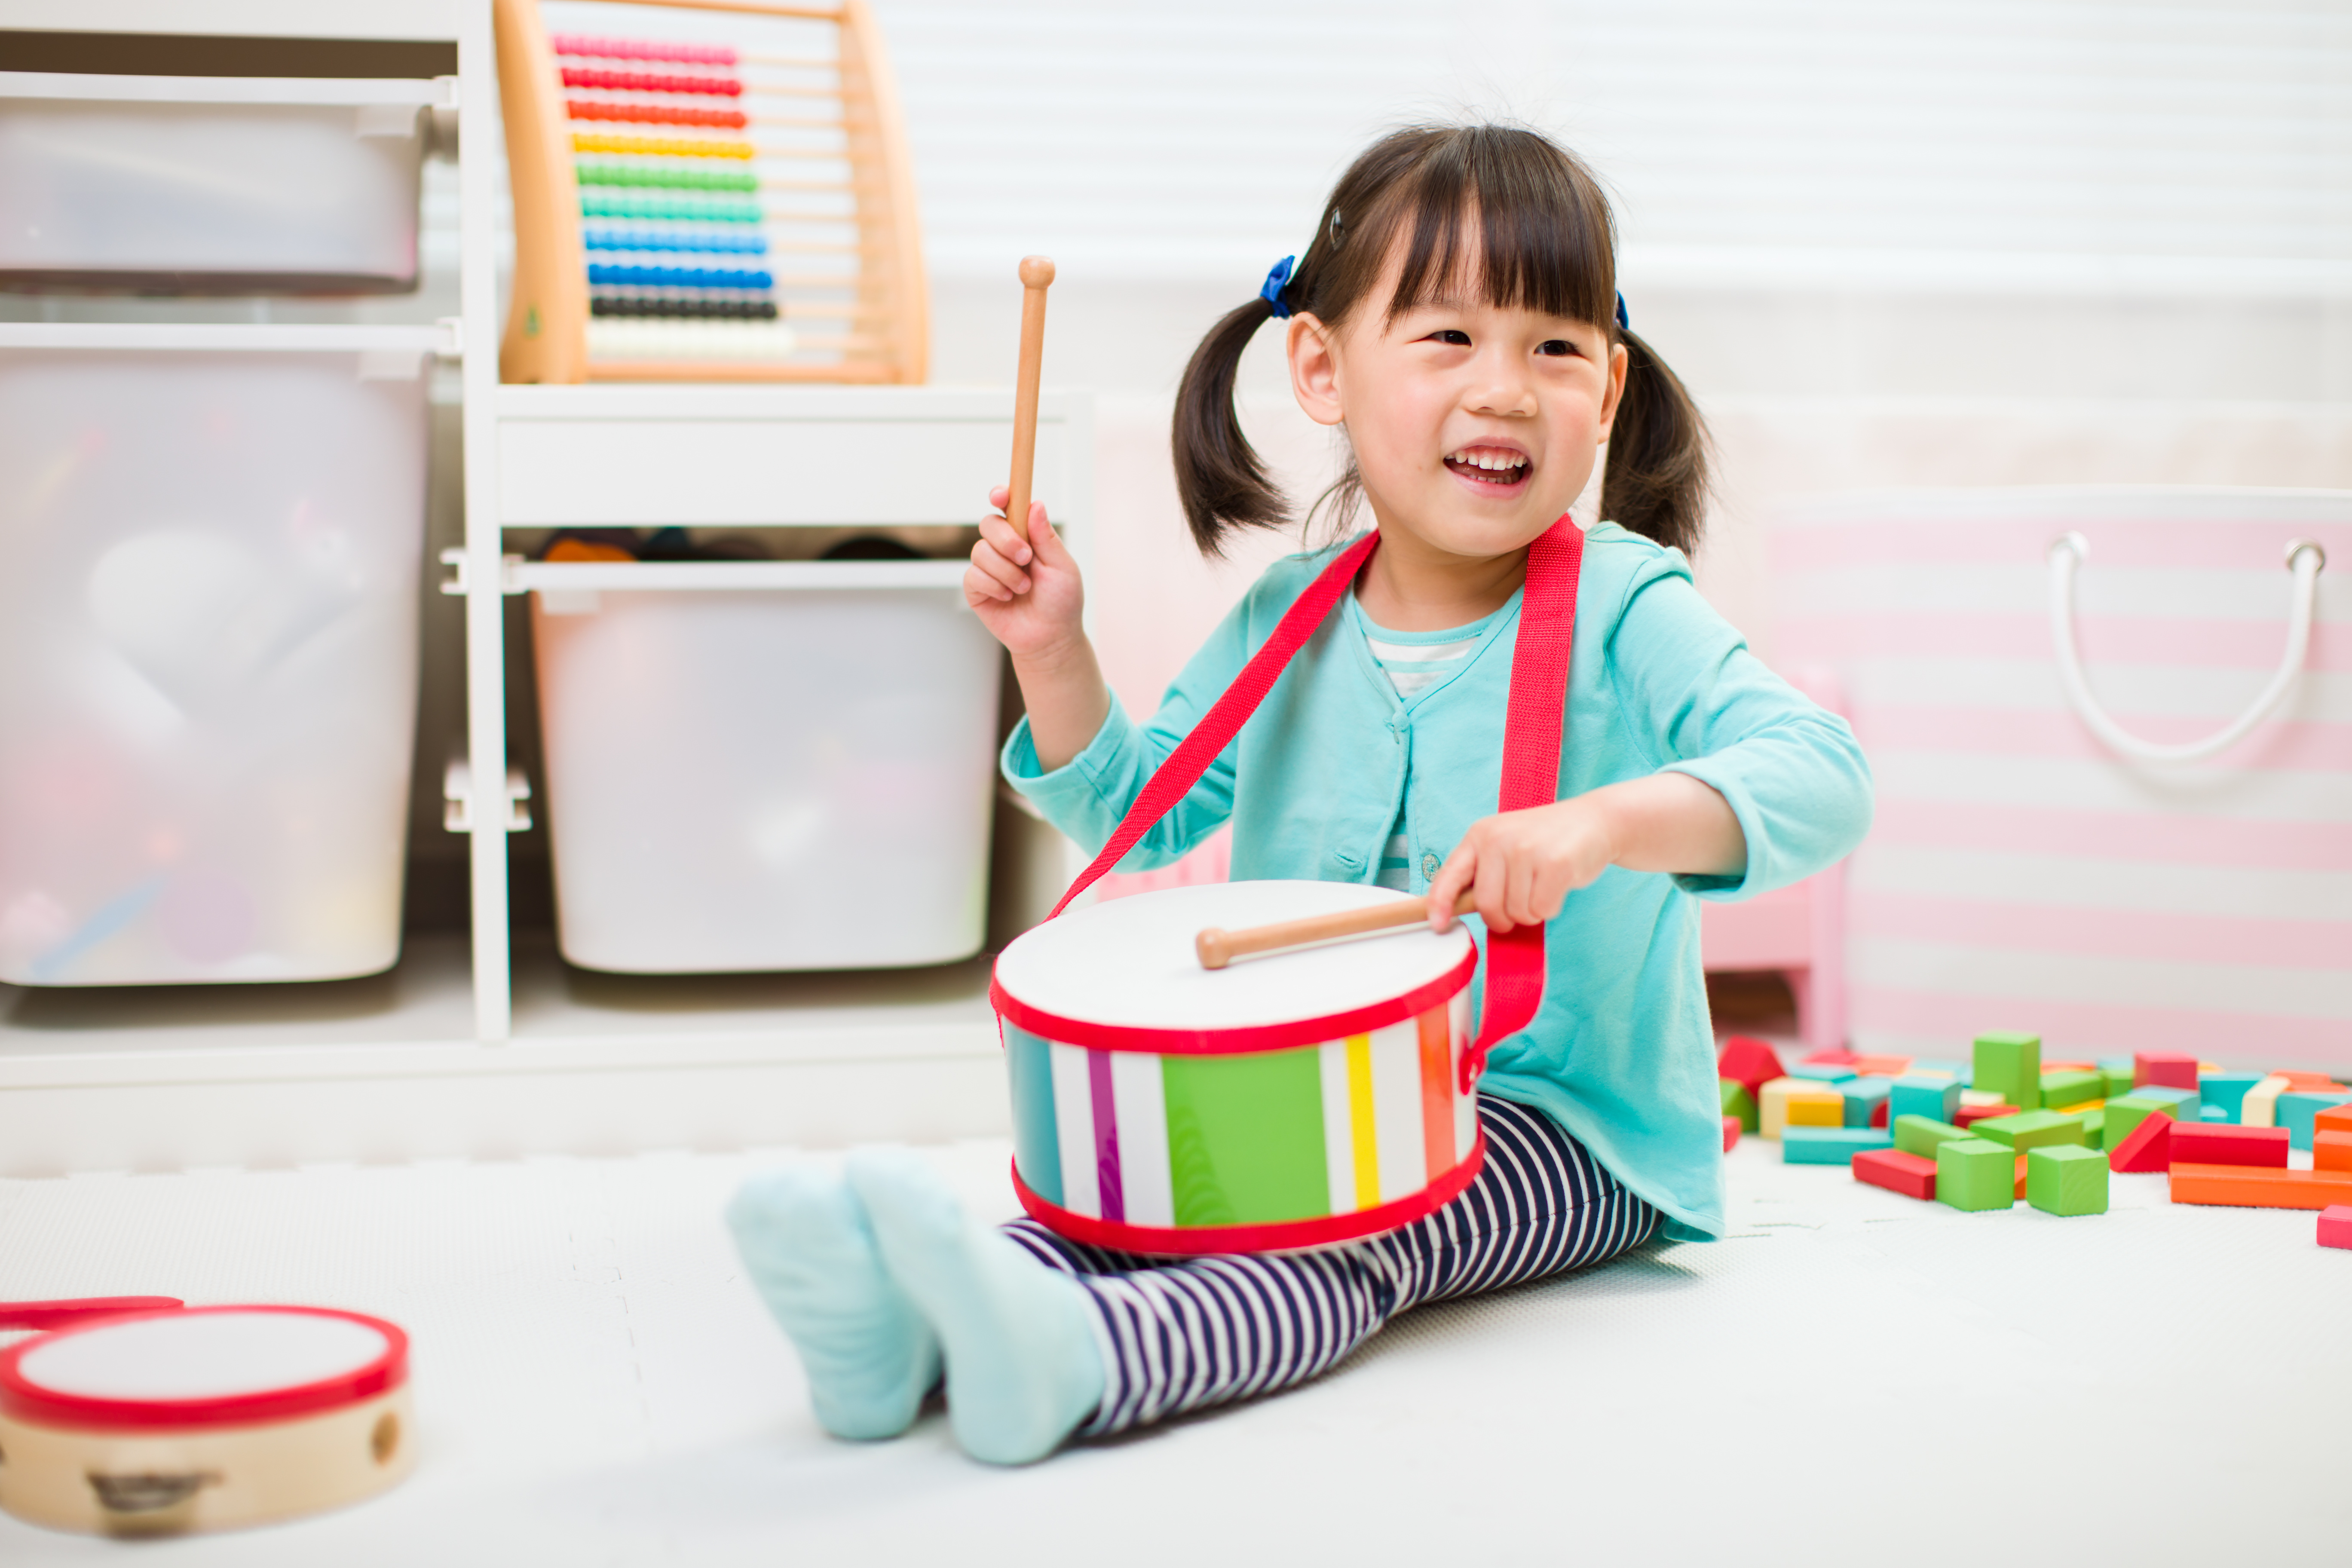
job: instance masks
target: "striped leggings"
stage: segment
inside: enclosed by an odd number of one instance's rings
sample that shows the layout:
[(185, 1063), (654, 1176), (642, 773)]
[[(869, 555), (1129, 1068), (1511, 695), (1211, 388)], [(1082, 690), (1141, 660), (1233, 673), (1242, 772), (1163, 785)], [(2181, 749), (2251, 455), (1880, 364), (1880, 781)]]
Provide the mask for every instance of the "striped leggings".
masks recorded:
[(1658, 1214), (1599, 1165), (1580, 1144), (1539, 1111), (1483, 1095), (1477, 1104), (1487, 1151), (1481, 1172), (1452, 1203), (1419, 1222), (1368, 1240), (1309, 1253), (1152, 1259), (1074, 1243), (1025, 1218), (1006, 1225), (1006, 1233), (1045, 1265), (1075, 1278), (1087, 1290), (1099, 1319), (1108, 1377), (1104, 1402), (1082, 1435), (1109, 1434), (1203, 1407), (1296, 1385), (1331, 1368), (1398, 1313), (1423, 1303), (1482, 1293), (1602, 1261), (1649, 1238)]

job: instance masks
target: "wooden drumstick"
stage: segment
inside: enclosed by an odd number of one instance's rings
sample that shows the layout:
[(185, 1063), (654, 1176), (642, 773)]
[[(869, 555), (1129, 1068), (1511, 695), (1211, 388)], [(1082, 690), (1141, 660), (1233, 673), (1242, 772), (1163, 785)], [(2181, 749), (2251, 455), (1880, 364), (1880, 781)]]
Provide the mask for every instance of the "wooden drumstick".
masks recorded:
[(1005, 517), (1016, 533), (1026, 541), (1032, 497), (1047, 288), (1055, 277), (1055, 264), (1047, 258), (1034, 256), (1024, 258), (1018, 267), (1024, 295), (1015, 396), (1012, 463)]
[[(1406, 899), (1381, 905), (1229, 931), (1215, 927), (1202, 929), (1195, 938), (1196, 955), (1203, 969), (1223, 969), (1237, 957), (1414, 925), (1427, 921), (1430, 911), (1426, 899)], [(1455, 915), (1467, 915), (1475, 910), (1473, 895), (1466, 891), (1458, 898)]]

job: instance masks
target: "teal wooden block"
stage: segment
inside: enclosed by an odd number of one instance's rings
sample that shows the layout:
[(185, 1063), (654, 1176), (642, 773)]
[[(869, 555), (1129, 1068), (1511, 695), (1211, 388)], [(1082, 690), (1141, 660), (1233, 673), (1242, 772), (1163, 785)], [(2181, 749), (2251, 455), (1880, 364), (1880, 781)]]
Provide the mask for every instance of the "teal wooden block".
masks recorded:
[(2275, 1125), (2288, 1129), (2291, 1147), (2307, 1152), (2313, 1149), (2315, 1120), (2319, 1111), (2352, 1101), (2352, 1092), (2338, 1091), (2294, 1090), (2281, 1092), (2276, 1100)]
[(1800, 1062), (1786, 1068), (1786, 1076), (1826, 1084), (1838, 1085), (1855, 1079), (1859, 1076), (1852, 1068), (1840, 1065)]
[(1784, 1163), (1841, 1165), (1849, 1164), (1854, 1152), (1892, 1148), (1892, 1138), (1885, 1130), (1866, 1128), (1825, 1128), (1791, 1126), (1784, 1129), (1781, 1140)]
[(1864, 1076), (1835, 1085), (1844, 1100), (1844, 1125), (1849, 1128), (1868, 1128), (1881, 1106), (1885, 1105), (1895, 1079), (1880, 1076)]
[(2027, 1155), (2027, 1201), (2035, 1208), (2062, 1217), (2107, 1213), (2109, 1165), (2105, 1154), (2075, 1145), (2054, 1145), (2032, 1149)]
[(1892, 1127), (1895, 1147), (1903, 1152), (1925, 1158), (1934, 1158), (1940, 1143), (1968, 1138), (1971, 1135), (1956, 1125), (1916, 1114), (1906, 1114), (1893, 1119)]
[(2015, 1157), (2011, 1150), (2000, 1144), (1973, 1137), (1943, 1142), (1937, 1150), (1937, 1200), (1965, 1211), (2007, 1210), (2014, 1205)]
[(2032, 1110), (1975, 1121), (1969, 1130), (1973, 1137), (2008, 1146), (2015, 1152), (2023, 1153), (2034, 1148), (2053, 1144), (2084, 1145), (2087, 1135), (2081, 1119), (2050, 1110)]
[(2233, 1124), (2241, 1122), (2244, 1095), (2266, 1076), (2263, 1073), (2226, 1071), (2199, 1074), (2199, 1085), (2201, 1104), (2207, 1110), (2219, 1106), (2223, 1111), (2222, 1120)]
[(1952, 1123), (1959, 1110), (1962, 1086), (1955, 1079), (1921, 1077), (1915, 1073), (1894, 1079), (1888, 1099), (1890, 1124), (1906, 1115), (1924, 1117), (1940, 1122)]
[(2200, 1120), (2203, 1122), (2210, 1124), (2227, 1124), (2231, 1121), (2231, 1118), (2223, 1107), (2211, 1104), (2202, 1104), (2200, 1110)]
[(1978, 1036), (1974, 1040), (1973, 1088), (2000, 1092), (2004, 1103), (2014, 1105), (2023, 1111), (2041, 1109), (2041, 1042), (2038, 1035), (1996, 1032)]

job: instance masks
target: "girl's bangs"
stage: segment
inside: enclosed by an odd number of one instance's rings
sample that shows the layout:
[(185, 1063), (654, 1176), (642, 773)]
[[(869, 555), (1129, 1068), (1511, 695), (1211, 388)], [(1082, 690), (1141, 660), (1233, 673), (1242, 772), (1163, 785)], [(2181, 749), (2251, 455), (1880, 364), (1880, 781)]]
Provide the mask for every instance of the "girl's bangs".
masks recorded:
[(1386, 309), (1388, 321), (1425, 303), (1477, 298), (1496, 307), (1518, 309), (1606, 327), (1614, 321), (1613, 236), (1610, 214), (1592, 176), (1562, 150), (1529, 132), (1487, 126), (1451, 139), (1395, 188), (1390, 213), (1376, 216), (1374, 226), (1388, 228), (1381, 252), (1398, 229), (1410, 225), (1398, 285)]

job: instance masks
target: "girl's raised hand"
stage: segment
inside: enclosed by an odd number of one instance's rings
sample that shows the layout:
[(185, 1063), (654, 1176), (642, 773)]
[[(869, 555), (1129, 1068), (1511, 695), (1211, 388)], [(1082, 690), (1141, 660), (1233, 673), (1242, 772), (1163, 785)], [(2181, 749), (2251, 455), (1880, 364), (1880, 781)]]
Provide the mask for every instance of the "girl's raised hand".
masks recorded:
[(1019, 660), (1051, 658), (1080, 636), (1084, 590), (1076, 561), (1050, 525), (1043, 502), (1032, 502), (1025, 542), (1001, 513), (1010, 496), (1007, 488), (1000, 485), (990, 492), (990, 504), (1000, 510), (983, 518), (962, 586), (969, 603), (987, 628)]
[(1469, 891), (1488, 931), (1506, 931), (1518, 924), (1547, 921), (1558, 914), (1568, 893), (1590, 884), (1617, 858), (1609, 811), (1588, 796), (1528, 809), (1496, 814), (1474, 823), (1431, 883), (1429, 900), (1433, 923), (1441, 931), (1453, 924), (1452, 911), (1463, 892)]

